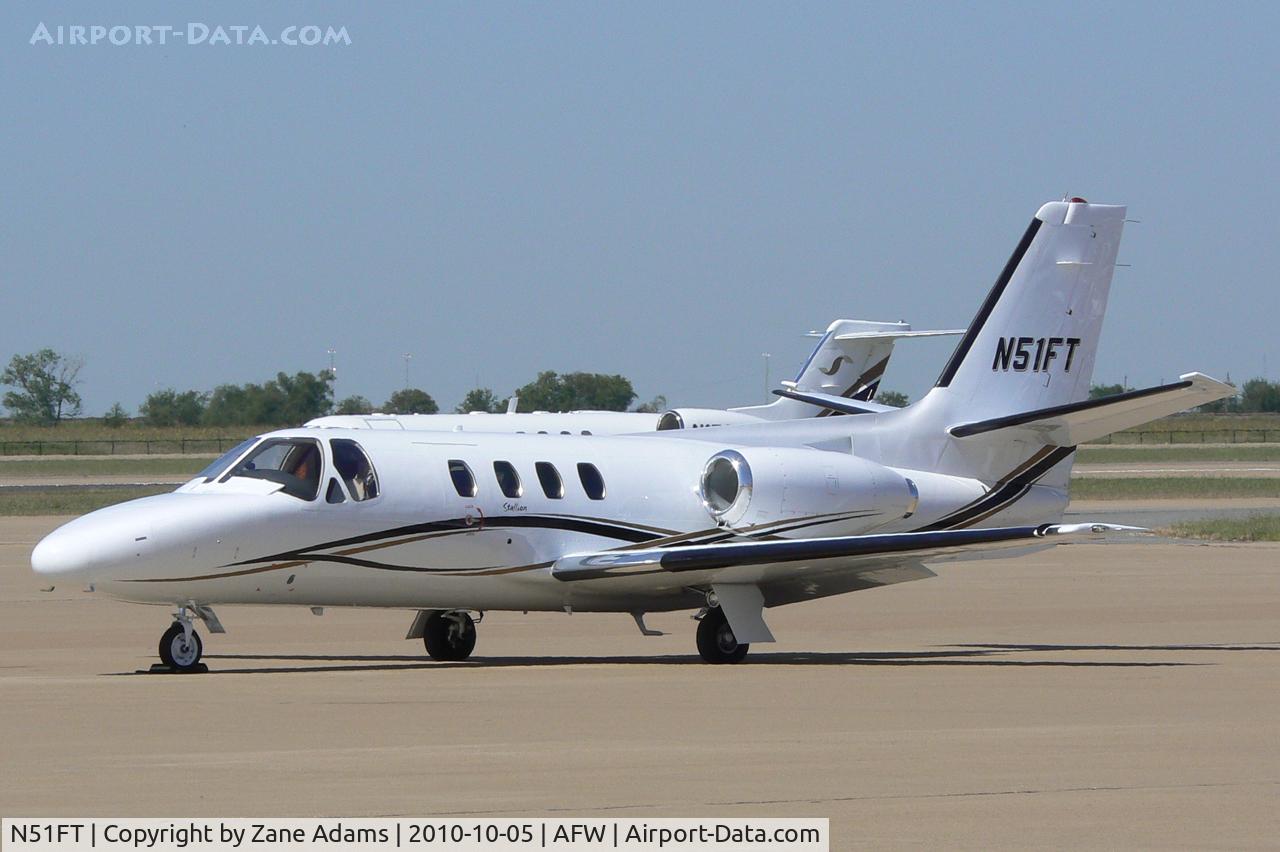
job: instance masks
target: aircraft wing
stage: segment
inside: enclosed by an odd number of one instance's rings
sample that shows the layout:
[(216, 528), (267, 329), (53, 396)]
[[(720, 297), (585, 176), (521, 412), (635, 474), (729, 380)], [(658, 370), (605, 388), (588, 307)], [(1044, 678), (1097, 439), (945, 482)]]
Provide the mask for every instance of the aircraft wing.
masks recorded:
[[(812, 572), (814, 576), (835, 572), (845, 574), (871, 573), (924, 562), (963, 558), (979, 558), (987, 552), (1005, 549), (1035, 548), (1118, 533), (1145, 532), (1142, 528), (1098, 523), (1079, 523), (982, 529), (967, 529), (804, 539), (757, 541), (573, 554), (555, 561), (551, 574), (562, 582), (660, 574), (678, 575), (694, 572), (711, 572), (716, 583), (767, 583), (791, 581)], [(924, 574), (871, 582), (866, 585), (880, 585), (932, 575), (926, 570)]]
[(1043, 409), (950, 427), (949, 432), (957, 438), (966, 438), (1004, 430), (1003, 439), (1014, 440), (1014, 432), (1024, 433), (1021, 437), (1055, 446), (1069, 447), (1235, 394), (1237, 388), (1200, 373), (1181, 375), (1179, 382)]

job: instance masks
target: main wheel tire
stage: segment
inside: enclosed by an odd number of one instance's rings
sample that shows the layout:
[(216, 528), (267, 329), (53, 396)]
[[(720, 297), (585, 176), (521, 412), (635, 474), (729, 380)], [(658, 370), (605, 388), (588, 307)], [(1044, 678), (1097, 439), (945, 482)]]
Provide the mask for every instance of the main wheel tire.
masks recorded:
[(716, 664), (741, 662), (749, 652), (749, 643), (738, 643), (728, 622), (720, 608), (713, 608), (699, 621), (696, 635), (697, 649), (705, 662)]
[(193, 671), (198, 667), (202, 654), (202, 642), (197, 632), (192, 630), (189, 642), (182, 625), (175, 621), (162, 636), (159, 645), (159, 655), (163, 664), (176, 671)]
[(448, 613), (437, 610), (428, 617), (423, 636), (425, 648), (432, 659), (444, 662), (453, 662), (466, 660), (474, 649), (477, 639), (477, 631), (474, 621), (467, 612)]

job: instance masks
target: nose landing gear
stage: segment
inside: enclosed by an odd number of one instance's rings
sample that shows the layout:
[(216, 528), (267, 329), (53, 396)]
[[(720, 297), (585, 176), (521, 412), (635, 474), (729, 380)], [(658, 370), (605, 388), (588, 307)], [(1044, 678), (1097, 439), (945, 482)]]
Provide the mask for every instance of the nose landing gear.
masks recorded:
[(175, 620), (161, 637), (159, 644), (159, 655), (164, 666), (172, 671), (183, 672), (195, 672), (208, 670), (200, 661), (203, 648), (199, 634), (193, 629), (191, 619), (187, 614), (186, 608), (182, 607), (174, 615)]

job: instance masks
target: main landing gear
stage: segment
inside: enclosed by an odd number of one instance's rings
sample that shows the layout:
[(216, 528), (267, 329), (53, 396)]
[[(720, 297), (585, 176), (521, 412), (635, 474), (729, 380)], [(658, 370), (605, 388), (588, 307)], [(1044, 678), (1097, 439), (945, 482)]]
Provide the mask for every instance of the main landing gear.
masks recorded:
[(182, 672), (206, 671), (206, 669), (200, 662), (203, 648), (199, 634), (193, 628), (186, 607), (182, 607), (174, 615), (175, 620), (161, 637), (159, 644), (159, 656), (164, 666), (173, 671)]
[(696, 642), (699, 653), (705, 662), (716, 664), (741, 662), (746, 656), (750, 647), (748, 643), (739, 643), (722, 609), (718, 607), (708, 607), (699, 620), (696, 635)]
[(477, 639), (476, 623), (466, 611), (433, 611), (427, 616), (423, 629), (422, 636), (426, 650), (431, 658), (438, 661), (453, 662), (466, 660), (474, 649)]

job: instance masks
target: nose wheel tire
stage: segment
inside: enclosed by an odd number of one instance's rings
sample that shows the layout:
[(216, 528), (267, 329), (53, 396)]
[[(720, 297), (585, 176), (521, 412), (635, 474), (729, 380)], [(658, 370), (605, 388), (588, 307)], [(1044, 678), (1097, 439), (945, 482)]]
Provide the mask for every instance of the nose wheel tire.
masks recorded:
[(467, 612), (448, 612), (438, 611), (432, 613), (426, 621), (423, 638), (425, 647), (430, 657), (435, 660), (445, 662), (453, 662), (466, 660), (474, 649), (477, 639), (477, 629), (474, 621)]
[(738, 643), (728, 622), (720, 608), (713, 608), (699, 621), (696, 636), (696, 642), (699, 653), (705, 662), (716, 664), (741, 662), (749, 652), (749, 643)]
[(194, 671), (199, 664), (202, 653), (202, 642), (198, 634), (193, 629), (189, 641), (181, 623), (174, 622), (162, 636), (159, 645), (159, 655), (163, 664), (176, 671)]

